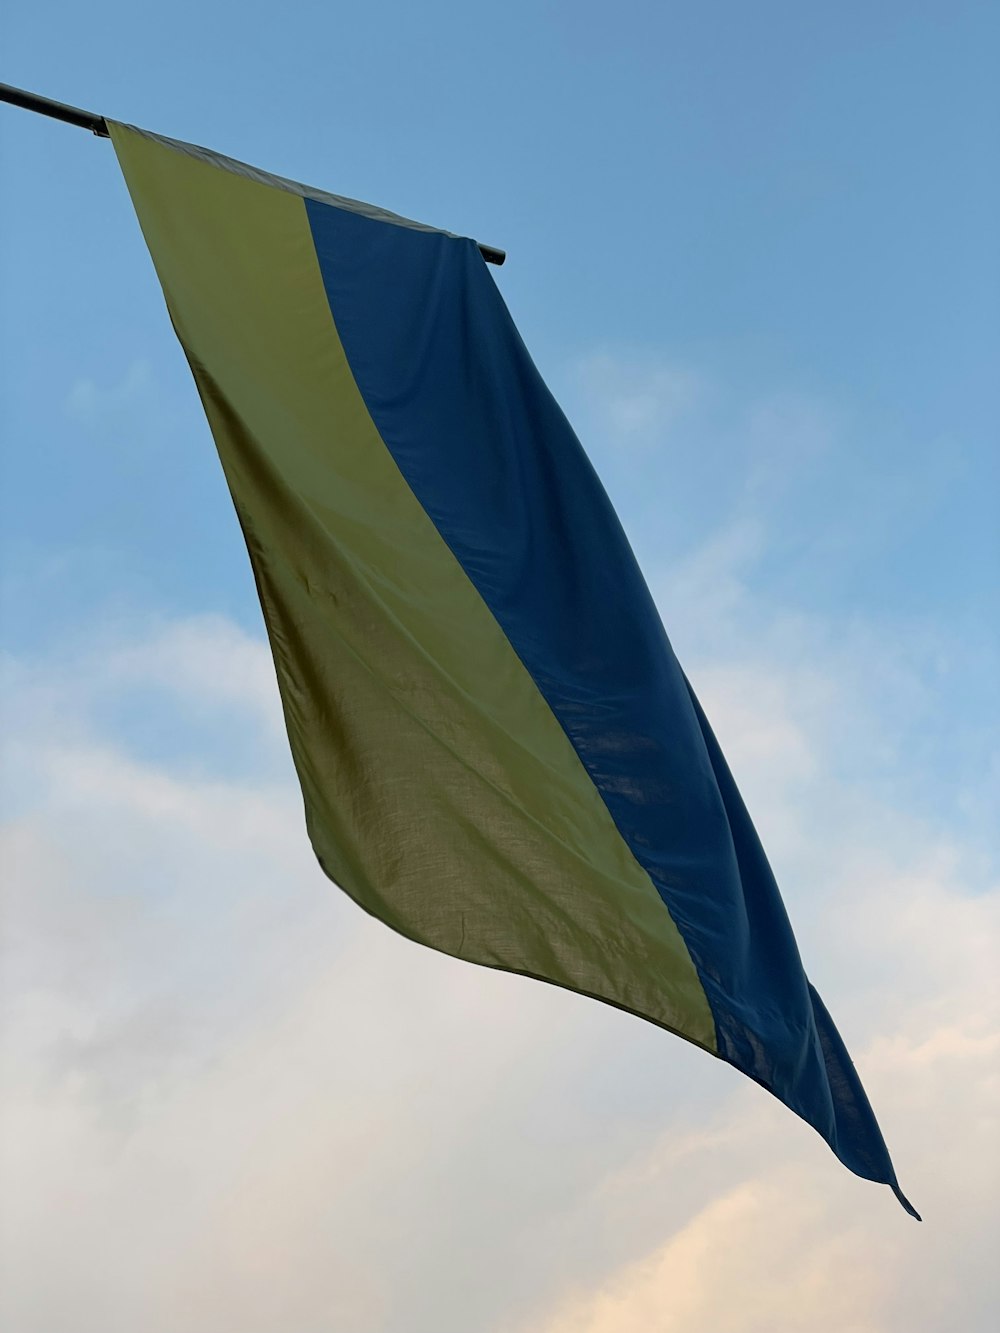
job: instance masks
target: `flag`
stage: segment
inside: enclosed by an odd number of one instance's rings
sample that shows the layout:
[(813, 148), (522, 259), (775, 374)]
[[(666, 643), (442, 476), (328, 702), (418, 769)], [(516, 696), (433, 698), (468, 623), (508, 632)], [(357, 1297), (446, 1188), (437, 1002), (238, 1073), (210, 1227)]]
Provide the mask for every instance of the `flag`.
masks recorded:
[(872, 1110), (832, 1020), (806, 977), (771, 870), (714, 735), (676, 658), (618, 520), (574, 433), (533, 365), (475, 243), (353, 201), (297, 185), (205, 150), (109, 121), (110, 134), (218, 448), (256, 578), (311, 841), (324, 872), (365, 909), (405, 936), (455, 957), (551, 982), (634, 1013), (691, 1041), (756, 1080), (821, 1133), (844, 1164), (861, 1176), (890, 1184), (907, 1210)]

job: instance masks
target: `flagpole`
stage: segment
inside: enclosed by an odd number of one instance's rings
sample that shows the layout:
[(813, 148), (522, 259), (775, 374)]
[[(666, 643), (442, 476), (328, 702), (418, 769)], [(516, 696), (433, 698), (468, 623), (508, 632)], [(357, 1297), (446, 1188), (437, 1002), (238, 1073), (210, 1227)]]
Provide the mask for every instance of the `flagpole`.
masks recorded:
[[(105, 118), (101, 115), (0, 82), (0, 101), (89, 130), (96, 136), (106, 138), (110, 136)], [(505, 262), (506, 251), (481, 243), (476, 242), (485, 262), (499, 266)]]
[(98, 137), (110, 137), (105, 119), (100, 115), (29, 92), (0, 82), (0, 100), (27, 110), (91, 130)]

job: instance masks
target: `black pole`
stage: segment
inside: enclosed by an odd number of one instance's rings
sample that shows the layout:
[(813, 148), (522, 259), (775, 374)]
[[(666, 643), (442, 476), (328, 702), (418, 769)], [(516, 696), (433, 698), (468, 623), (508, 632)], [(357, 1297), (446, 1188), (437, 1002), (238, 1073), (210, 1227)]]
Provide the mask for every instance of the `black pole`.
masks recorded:
[(22, 108), (91, 130), (96, 135), (109, 138), (109, 133), (104, 117), (0, 82), (0, 100)]
[[(106, 122), (103, 116), (26, 91), (0, 82), (0, 101), (90, 130), (95, 135), (106, 138), (110, 137)], [(477, 242), (484, 261), (499, 266), (505, 262), (506, 251)]]

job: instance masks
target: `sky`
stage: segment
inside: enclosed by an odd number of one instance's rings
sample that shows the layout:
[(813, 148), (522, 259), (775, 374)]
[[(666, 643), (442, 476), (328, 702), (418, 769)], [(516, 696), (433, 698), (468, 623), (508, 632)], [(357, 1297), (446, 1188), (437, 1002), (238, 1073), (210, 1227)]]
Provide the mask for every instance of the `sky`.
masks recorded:
[(470, 1333), (987, 1333), (998, 1313), (1000, 1031), (998, 850), (998, 295), (1000, 11), (992, 3), (588, 3), (258, 4), (37, 4), (8, 9), (1, 26), (2, 79), (508, 249), (496, 280), (540, 368), (585, 443), (631, 538), (679, 657), (704, 702), (775, 868), (805, 961), (854, 1055), (921, 1226), (886, 1191), (850, 1176), (806, 1126), (732, 1070), (651, 1026), (582, 998), (422, 951), (361, 914), (317, 869), (308, 846), (252, 577), (207, 427), (108, 142), (0, 105), (0, 658), (3, 821), (0, 842), (0, 1326), (12, 1333)]

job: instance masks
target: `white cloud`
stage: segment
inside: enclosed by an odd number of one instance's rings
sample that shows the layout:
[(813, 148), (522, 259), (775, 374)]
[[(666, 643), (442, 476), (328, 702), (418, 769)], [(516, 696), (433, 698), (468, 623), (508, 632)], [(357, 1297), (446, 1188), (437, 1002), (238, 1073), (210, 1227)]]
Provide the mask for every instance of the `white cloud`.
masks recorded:
[(584, 1296), (544, 1326), (545, 1333), (676, 1333), (695, 1328), (730, 1333), (771, 1333), (775, 1330), (802, 1329), (874, 1333), (880, 1326), (878, 1314), (885, 1301), (886, 1276), (867, 1236), (830, 1230), (828, 1211), (807, 1195), (790, 1191), (787, 1173), (777, 1172), (778, 1181), (745, 1183), (713, 1200), (659, 1250), (628, 1269), (597, 1294)]
[[(905, 1187), (928, 1220), (917, 1228), (885, 1191), (849, 1177), (814, 1134), (733, 1072), (649, 1026), (576, 997), (422, 952), (364, 916), (323, 880), (311, 859), (289, 770), (266, 763), (235, 777), (230, 755), (189, 756), (204, 740), (195, 703), (204, 690), (262, 750), (277, 749), (280, 727), (266, 647), (220, 618), (154, 623), (131, 640), (105, 636), (55, 663), (12, 663), (8, 684), (19, 797), (4, 833), (0, 1150), (0, 1322), (20, 1333), (168, 1331), (182, 1326), (244, 1333), (343, 1328), (355, 1333), (465, 1333), (471, 1327), (534, 1333), (675, 1330), (693, 1333), (985, 1330), (993, 1280), (982, 1238), (995, 1228), (996, 990), (991, 962), (998, 898), (984, 887), (982, 860), (863, 783), (866, 732), (837, 722), (866, 703), (821, 650), (838, 633), (751, 605), (740, 571), (765, 538), (747, 528), (688, 561), (710, 586), (732, 580), (721, 606), (691, 600), (681, 633), (698, 647), (693, 674), (783, 872), (808, 965), (844, 1030), (881, 1118)], [(170, 757), (145, 756), (103, 721), (107, 695), (133, 690), (172, 700), (180, 734)], [(760, 628), (754, 655), (741, 660), (737, 627), (752, 615)]]
[(273, 733), (283, 734), (280, 705), (271, 657), (265, 641), (251, 636), (222, 616), (204, 615), (155, 625), (142, 641), (115, 646), (93, 666), (100, 687), (107, 689), (131, 682), (157, 687), (215, 707), (220, 704), (245, 710)]
[(719, 533), (662, 580), (676, 639), (689, 649), (689, 670), (726, 749), (779, 874), (810, 972), (834, 1010), (880, 1117), (904, 1187), (927, 1217), (923, 1228), (906, 1230), (857, 1193), (857, 1183), (831, 1171), (831, 1160), (821, 1142), (752, 1090), (740, 1091), (708, 1134), (684, 1135), (674, 1126), (623, 1170), (599, 1182), (586, 1210), (589, 1225), (630, 1238), (600, 1276), (576, 1277), (549, 1309), (518, 1324), (518, 1333), (629, 1333), (633, 1330), (818, 1333), (992, 1328), (998, 1289), (989, 1247), (1000, 1229), (996, 1199), (1000, 1176), (1000, 991), (995, 962), (1000, 935), (1000, 889), (985, 849), (958, 846), (950, 834), (944, 801), (933, 824), (890, 799), (894, 786), (880, 781), (893, 751), (897, 768), (936, 699), (906, 636), (883, 642), (869, 626), (788, 615), (751, 594), (746, 573), (762, 550), (763, 530), (740, 522)]

